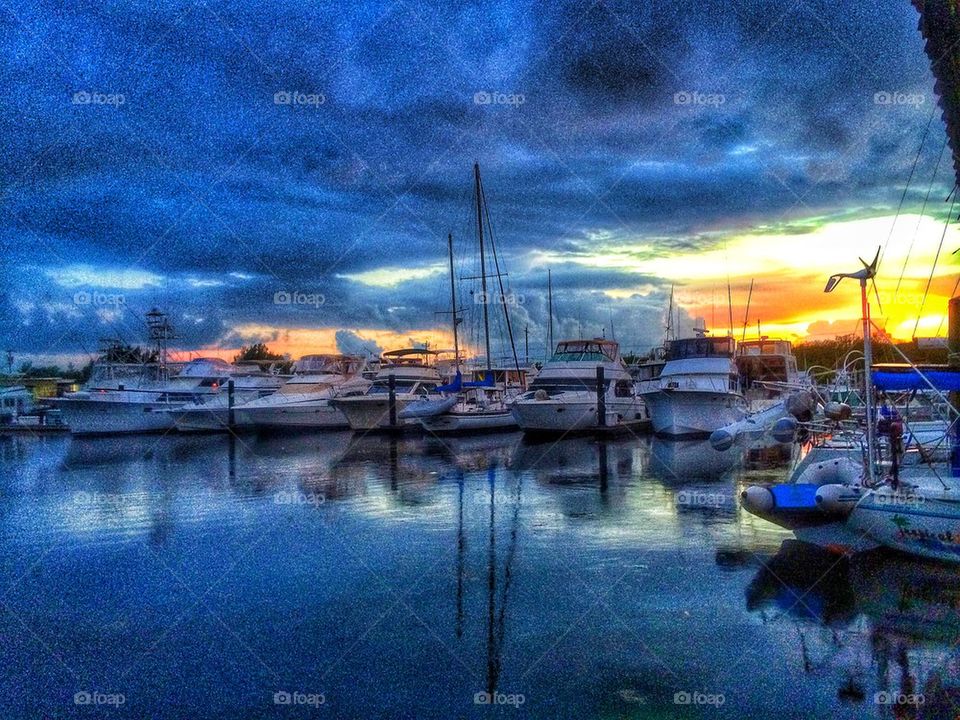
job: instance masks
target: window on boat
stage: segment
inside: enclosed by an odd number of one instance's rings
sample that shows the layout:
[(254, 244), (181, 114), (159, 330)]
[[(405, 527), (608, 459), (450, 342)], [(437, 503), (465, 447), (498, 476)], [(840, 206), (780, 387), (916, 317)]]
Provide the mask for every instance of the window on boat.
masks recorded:
[(668, 360), (678, 360), (692, 358), (721, 357), (732, 357), (736, 342), (731, 338), (714, 338), (700, 337), (671, 341), (668, 348)]
[[(530, 385), (527, 395), (532, 397), (537, 391), (542, 390), (546, 391), (549, 397), (566, 392), (596, 392), (597, 386), (596, 381), (591, 379), (543, 379), (537, 378)], [(604, 393), (608, 392), (610, 387), (610, 381), (604, 382)]]
[(632, 383), (627, 380), (620, 380), (616, 382), (614, 393), (616, 397), (629, 397), (633, 395), (633, 390)]
[(595, 341), (572, 341), (559, 343), (555, 352), (551, 359), (553, 361), (565, 362), (574, 361), (615, 361), (616, 357), (615, 345), (608, 343), (603, 343)]
[[(406, 393), (413, 392), (418, 383), (416, 380), (403, 380), (398, 378), (395, 382), (395, 388), (397, 393)], [(389, 388), (388, 379), (383, 378), (375, 381), (370, 389), (370, 394), (389, 393)]]

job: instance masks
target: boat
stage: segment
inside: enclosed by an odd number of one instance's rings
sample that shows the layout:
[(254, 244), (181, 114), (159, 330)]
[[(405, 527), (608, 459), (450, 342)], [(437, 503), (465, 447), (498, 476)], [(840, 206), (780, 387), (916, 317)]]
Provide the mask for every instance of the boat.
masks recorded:
[[(332, 397), (346, 397), (362, 393), (372, 384), (362, 376), (367, 363), (362, 357), (334, 354), (313, 354), (301, 357), (293, 366), (293, 376), (286, 380), (277, 390), (235, 405), (233, 413), (233, 429), (268, 430), (278, 428), (317, 429), (344, 429), (349, 426), (346, 417), (328, 403)], [(222, 401), (215, 406), (203, 405), (182, 411), (178, 416), (177, 427), (181, 431), (199, 430), (214, 431), (227, 429), (230, 424), (228, 407), (224, 407)]]
[(408, 348), (385, 352), (381, 359), (381, 366), (371, 384), (363, 394), (332, 398), (329, 402), (332, 407), (343, 413), (351, 429), (358, 431), (386, 431), (421, 428), (415, 417), (401, 418), (400, 414), (410, 404), (436, 395), (437, 388), (443, 384), (443, 379), (436, 365), (437, 356), (444, 352), (420, 348)]
[[(231, 364), (226, 370), (228, 374), (227, 384), (220, 383), (220, 392), (213, 396), (204, 394), (195, 395), (182, 405), (172, 407), (167, 411), (175, 416), (174, 425), (179, 432), (226, 432), (237, 427), (236, 420), (236, 408), (251, 402), (273, 396), (288, 378), (269, 372), (261, 371), (257, 364)], [(235, 414), (231, 425), (231, 409)]]
[[(437, 389), (448, 396), (440, 400), (423, 401), (404, 410), (400, 417), (416, 417), (423, 429), (432, 434), (463, 434), (517, 430), (517, 423), (509, 406), (510, 401), (526, 388), (526, 370), (521, 368), (514, 340), (509, 308), (503, 283), (503, 275), (492, 234), (488, 238), (494, 261), (494, 270), (492, 274), (498, 293), (491, 294), (488, 288), (484, 219), (489, 217), (482, 185), (479, 164), (474, 163), (474, 190), (480, 266), (479, 274), (484, 335), (484, 350), (483, 367), (474, 370), (472, 379), (464, 381), (461, 374), (459, 344), (459, 325), (462, 320), (458, 312), (452, 235), (448, 235), (448, 252), (450, 272), (451, 312), (456, 374), (453, 384)], [(512, 366), (494, 367), (491, 350), (489, 308), (492, 303), (501, 306), (512, 358)]]
[[(250, 376), (238, 371), (236, 367), (218, 358), (198, 358), (187, 363), (179, 373), (169, 379), (138, 383), (137, 387), (130, 388), (121, 383), (119, 387), (111, 388), (96, 387), (96, 383), (86, 389), (66, 395), (53, 401), (74, 435), (84, 435), (165, 432), (175, 430), (178, 413), (189, 407), (197, 407), (212, 401), (226, 402), (228, 384), (235, 378), (235, 398), (239, 400), (249, 399), (251, 393), (260, 393), (263, 387), (261, 378), (250, 381)], [(273, 381), (271, 392), (280, 384), (278, 379)]]
[(611, 339), (596, 338), (587, 340), (562, 340), (526, 391), (512, 401), (510, 408), (520, 428), (526, 433), (562, 434), (583, 431), (609, 431), (641, 428), (646, 420), (643, 402), (636, 392), (634, 382), (620, 355), (619, 343)]
[(736, 340), (731, 337), (708, 337), (705, 328), (695, 328), (695, 337), (671, 340), (666, 344), (666, 362), (662, 369), (657, 383), (644, 389), (641, 396), (648, 408), (654, 433), (661, 436), (690, 438), (707, 437), (715, 430), (742, 419), (748, 414), (748, 406), (740, 386), (739, 373), (736, 363)]

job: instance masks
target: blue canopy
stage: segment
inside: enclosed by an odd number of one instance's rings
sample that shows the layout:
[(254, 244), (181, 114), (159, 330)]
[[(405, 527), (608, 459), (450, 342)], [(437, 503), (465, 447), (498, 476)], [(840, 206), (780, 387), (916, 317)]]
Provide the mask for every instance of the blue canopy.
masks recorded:
[(439, 386), (435, 389), (441, 393), (458, 393), (461, 389), (463, 385), (461, 372), (458, 370), (453, 381), (448, 384)]
[(905, 390), (930, 390), (932, 385), (939, 391), (960, 391), (960, 369), (954, 370), (944, 368), (936, 369), (921, 369), (919, 373), (917, 369), (906, 366), (902, 369), (876, 369), (873, 373), (873, 383), (876, 388), (882, 390), (900, 391)]
[(463, 387), (468, 388), (495, 388), (494, 376), (491, 371), (487, 371), (483, 381), (475, 382), (467, 382), (463, 383)]

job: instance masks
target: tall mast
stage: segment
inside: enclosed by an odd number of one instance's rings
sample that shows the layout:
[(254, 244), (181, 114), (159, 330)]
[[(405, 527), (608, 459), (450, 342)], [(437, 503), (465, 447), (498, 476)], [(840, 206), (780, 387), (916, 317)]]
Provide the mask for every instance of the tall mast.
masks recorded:
[(455, 277), (454, 270), (452, 234), (448, 234), (448, 248), (450, 275), (451, 297), (452, 324), (455, 361), (455, 367), (458, 372), (460, 369), (459, 347), (458, 340), (458, 321), (456, 299)]
[(487, 289), (483, 227), (481, 200), (481, 185), (479, 164), (475, 162), (474, 167), (477, 221), (480, 257), (481, 281), (481, 287), (483, 302), (483, 311), (486, 359), (486, 368), (488, 372), (492, 370), (488, 310), (489, 299)]
[(554, 340), (553, 315), (552, 277), (551, 271), (548, 267), (548, 307), (549, 323), (548, 346), (548, 356), (552, 355), (555, 347)]

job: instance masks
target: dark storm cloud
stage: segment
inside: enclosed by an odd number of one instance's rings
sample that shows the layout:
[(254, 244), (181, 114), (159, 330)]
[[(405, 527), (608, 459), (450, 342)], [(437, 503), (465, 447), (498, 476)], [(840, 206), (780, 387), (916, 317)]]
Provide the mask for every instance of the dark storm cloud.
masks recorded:
[[(529, 298), (517, 317), (540, 334), (545, 326), (544, 270), (528, 262), (532, 249), (570, 257), (625, 241), (651, 244), (651, 256), (712, 247), (717, 229), (746, 228), (760, 219), (896, 205), (932, 106), (932, 83), (910, 3), (842, 4), (822, 0), (678, 3), (458, 3), (430, 6), (370, 2), (325, 9), (299, 3), (149, 2), (106, 5), (82, 0), (70, 3), (26, 2), (0, 12), (0, 194), (0, 248), (3, 252), (0, 341), (23, 352), (87, 347), (119, 320), (102, 308), (77, 307), (58, 271), (80, 264), (106, 274), (135, 269), (161, 280), (123, 288), (127, 317), (160, 303), (173, 308), (186, 345), (225, 342), (238, 325), (381, 327), (402, 331), (434, 323), (446, 300), (442, 274), (388, 288), (364, 286), (341, 276), (379, 268), (418, 268), (443, 262), (447, 231), (466, 242), (472, 234), (471, 161), (479, 159), (510, 286)], [(559, 301), (597, 332), (623, 309), (622, 332), (633, 322), (638, 342), (657, 341), (661, 324), (651, 303), (663, 303), (669, 291), (663, 281), (626, 272), (564, 265), (553, 274)], [(272, 295), (283, 290), (323, 293), (326, 303), (318, 312), (275, 304)], [(926, 106), (889, 108), (873, 102), (878, 91), (924, 92)], [(648, 294), (613, 301), (597, 292), (644, 285)], [(277, 93), (299, 93), (315, 102), (276, 104)], [(933, 166), (940, 140), (926, 142), (922, 167)], [(77, 93), (115, 99), (77, 103)]]

